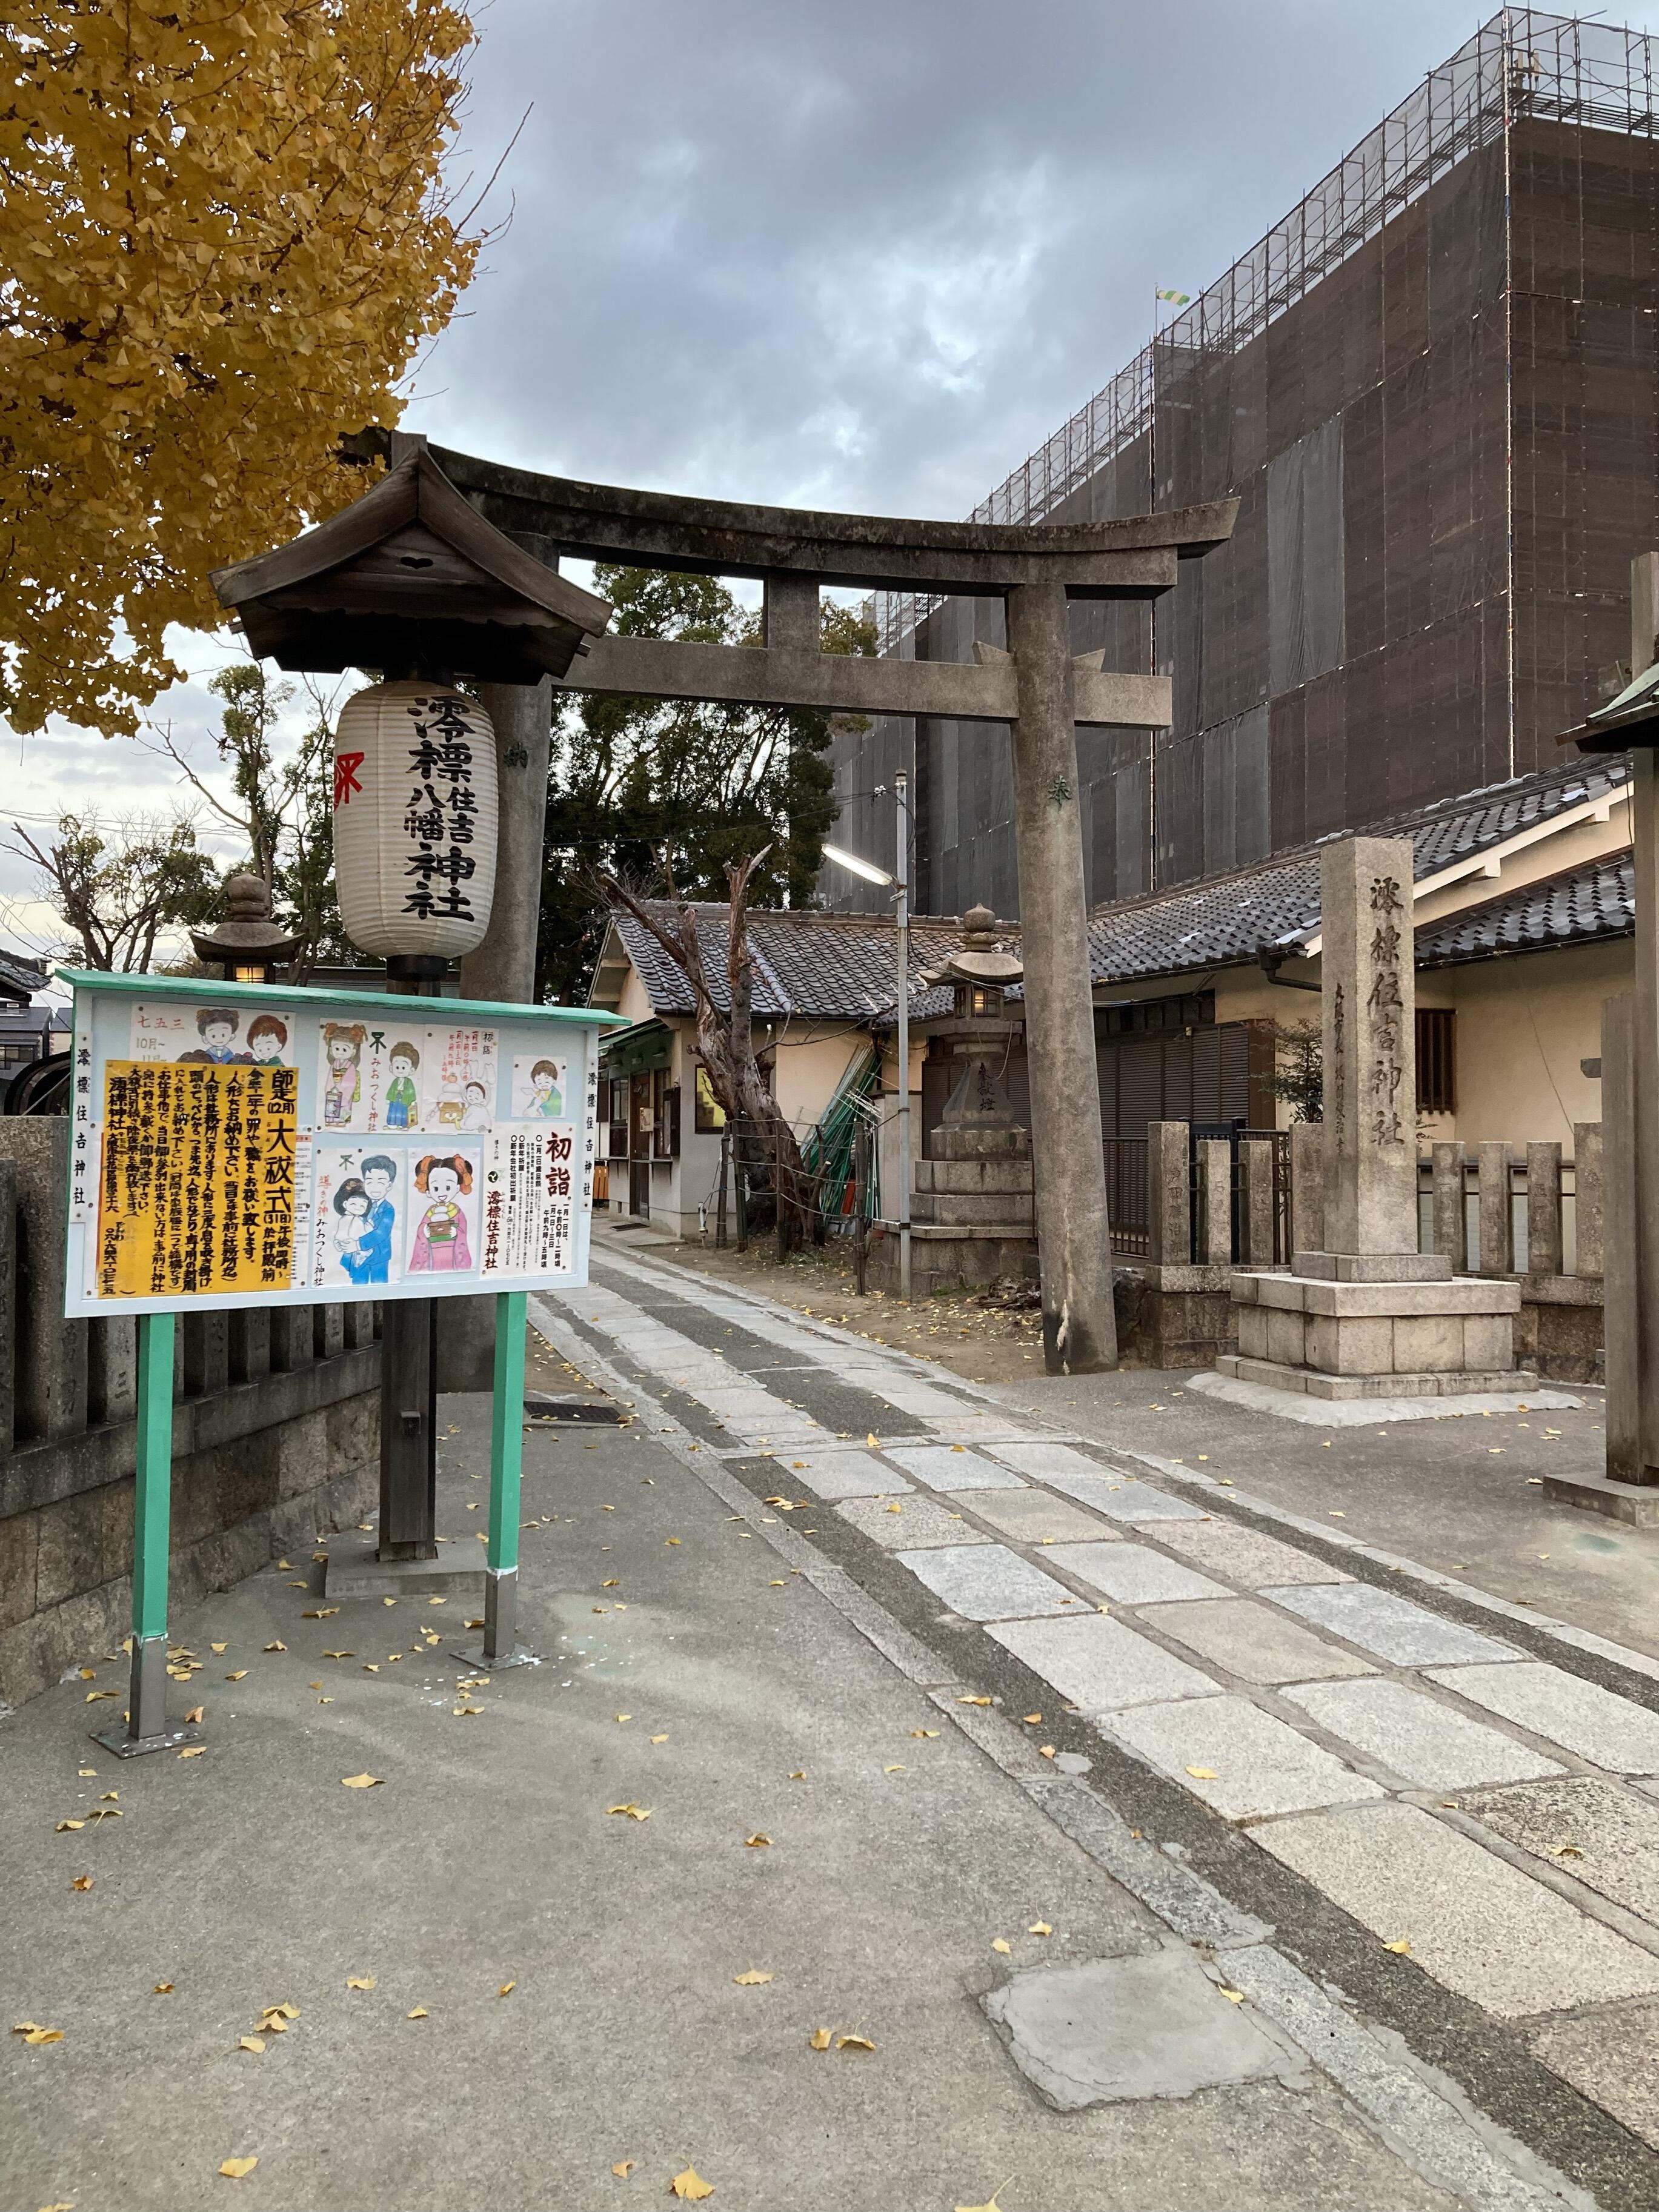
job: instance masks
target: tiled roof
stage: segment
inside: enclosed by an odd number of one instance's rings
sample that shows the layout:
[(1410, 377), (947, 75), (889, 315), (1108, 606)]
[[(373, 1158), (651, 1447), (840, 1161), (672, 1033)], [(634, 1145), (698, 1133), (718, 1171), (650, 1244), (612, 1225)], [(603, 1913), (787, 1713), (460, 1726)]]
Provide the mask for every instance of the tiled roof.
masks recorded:
[(49, 978), (44, 963), (0, 947), (0, 997), (25, 1006), (46, 983)]
[(1635, 927), (1632, 859), (1628, 851), (1578, 865), (1550, 878), (1535, 881), (1419, 930), (1416, 939), (1416, 967), (1441, 968), (1574, 943), (1629, 936)]
[[(1295, 949), (1295, 940), (1313, 935), (1319, 927), (1319, 845), (1297, 854), (1184, 889), (1097, 908), (1091, 921), (1091, 969), (1096, 982), (1116, 982), (1253, 961), (1264, 949)], [(1414, 877), (1419, 881), (1510, 839), (1528, 828), (1620, 785), (1627, 770), (1617, 757), (1604, 760), (1583, 760), (1366, 827), (1364, 834), (1411, 836), (1414, 848)]]
[[(890, 1012), (896, 1003), (896, 935), (891, 917), (757, 909), (750, 912), (748, 933), (754, 968), (753, 1007), (756, 1017), (866, 1021)], [(613, 909), (611, 917), (657, 1014), (690, 1014), (695, 1010), (692, 993), (681, 968), (627, 909)], [(724, 1010), (727, 1003), (726, 978), (729, 908), (708, 902), (695, 908), (703, 968), (716, 1004)], [(962, 943), (959, 924), (930, 918), (911, 927), (912, 976), (942, 959)], [(664, 902), (653, 907), (672, 927), (676, 909)]]

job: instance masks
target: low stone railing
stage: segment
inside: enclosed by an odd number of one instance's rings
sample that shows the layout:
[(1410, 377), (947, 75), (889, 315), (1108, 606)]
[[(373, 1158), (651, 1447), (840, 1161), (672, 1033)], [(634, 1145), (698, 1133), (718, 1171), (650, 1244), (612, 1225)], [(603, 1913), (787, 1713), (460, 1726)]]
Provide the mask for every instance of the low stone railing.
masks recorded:
[[(1271, 1139), (1243, 1137), (1235, 1149), (1225, 1139), (1193, 1141), (1187, 1122), (1155, 1122), (1147, 1128), (1145, 1256), (1119, 1262), (1120, 1337), (1138, 1364), (1206, 1366), (1234, 1345), (1230, 1280), (1234, 1267), (1273, 1268), (1297, 1251), (1323, 1249), (1323, 1125), (1297, 1124), (1291, 1129), (1287, 1238), (1284, 1217), (1285, 1199)], [(1448, 1255), (1455, 1273), (1519, 1281), (1522, 1302), (1515, 1332), (1516, 1362), (1555, 1381), (1597, 1380), (1603, 1336), (1602, 1267), (1605, 1210), (1601, 1123), (1575, 1124), (1571, 1158), (1560, 1144), (1435, 1143), (1419, 1158), (1419, 1249)]]
[[(129, 1626), (136, 1399), (137, 1322), (129, 1318), (64, 1318), (69, 1121), (50, 1116), (0, 1120), (0, 1702), (14, 1705), (58, 1680), (67, 1666), (119, 1640)], [(378, 1307), (356, 1302), (185, 1316), (177, 1337), (172, 1534), (175, 1603), (187, 1603), (361, 1511), (378, 1483), (379, 1374)]]

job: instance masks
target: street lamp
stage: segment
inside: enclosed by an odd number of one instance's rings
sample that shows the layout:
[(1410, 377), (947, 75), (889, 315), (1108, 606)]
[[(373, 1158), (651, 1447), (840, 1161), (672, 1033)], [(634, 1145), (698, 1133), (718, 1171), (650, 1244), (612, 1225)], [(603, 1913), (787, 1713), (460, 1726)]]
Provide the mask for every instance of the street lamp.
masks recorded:
[(864, 880), (893, 890), (895, 896), (896, 931), (898, 1106), (898, 1222), (900, 1249), (900, 1295), (907, 1303), (911, 1297), (911, 1156), (908, 1014), (908, 775), (896, 774), (896, 873), (890, 874), (868, 860), (827, 843), (822, 848), (824, 858)]

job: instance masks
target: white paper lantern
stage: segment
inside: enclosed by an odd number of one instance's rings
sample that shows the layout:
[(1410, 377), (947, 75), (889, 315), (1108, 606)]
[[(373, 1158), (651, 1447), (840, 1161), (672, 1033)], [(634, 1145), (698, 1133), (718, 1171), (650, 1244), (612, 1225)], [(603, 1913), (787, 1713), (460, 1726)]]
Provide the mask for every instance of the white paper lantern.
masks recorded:
[(449, 687), (403, 679), (379, 684), (355, 694), (343, 706), (335, 742), (333, 843), (338, 901), (345, 933), (363, 951), (375, 955), (417, 954), (457, 957), (477, 947), (488, 930), (493, 898), (498, 831), (496, 751), (494, 728), (479, 701)]

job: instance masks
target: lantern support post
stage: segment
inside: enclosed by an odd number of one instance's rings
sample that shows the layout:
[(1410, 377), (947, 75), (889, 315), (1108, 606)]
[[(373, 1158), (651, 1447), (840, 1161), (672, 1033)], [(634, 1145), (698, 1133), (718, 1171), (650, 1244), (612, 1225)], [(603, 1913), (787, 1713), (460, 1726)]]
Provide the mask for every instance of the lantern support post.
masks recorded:
[(517, 1638), (518, 1538), (520, 1510), (526, 1326), (526, 1294), (520, 1290), (495, 1295), (490, 1491), (483, 1642), (481, 1645), (464, 1647), (453, 1655), (472, 1665), (493, 1671), (537, 1662), (535, 1656), (520, 1647)]

